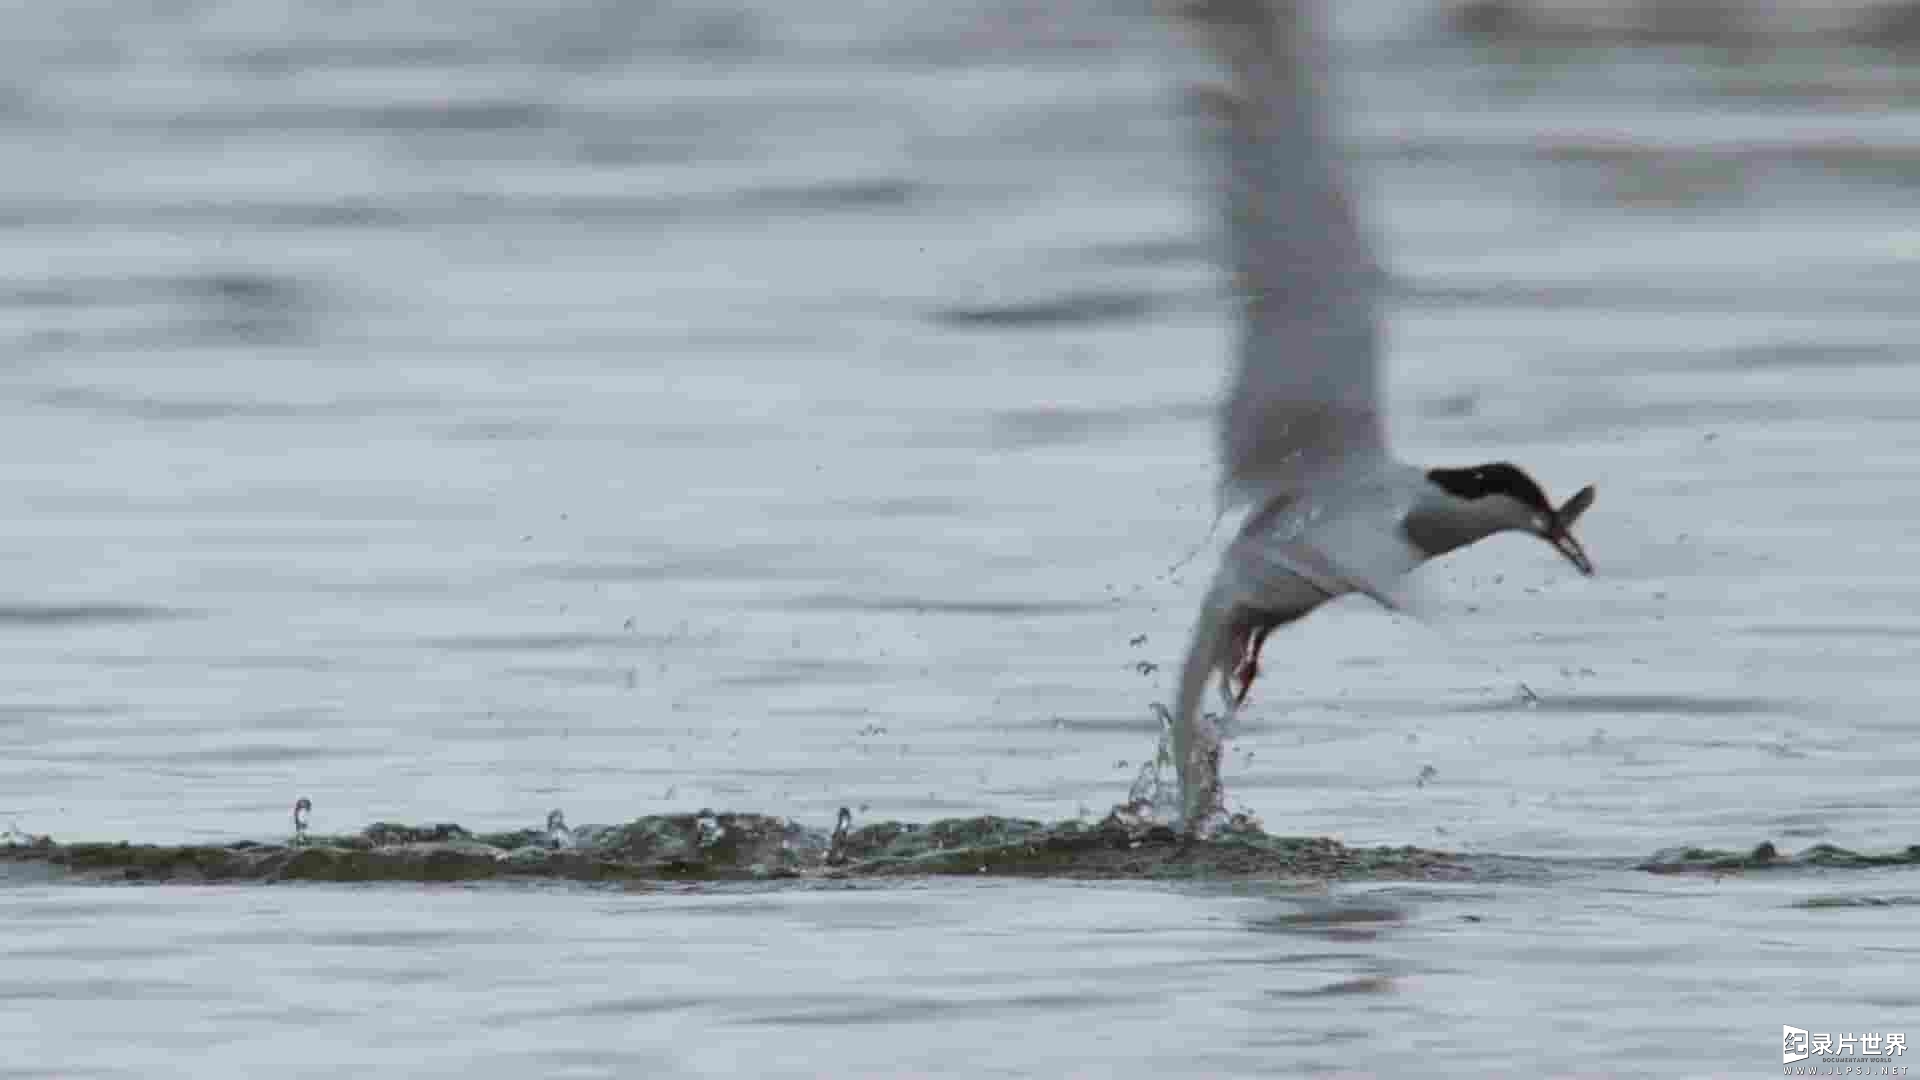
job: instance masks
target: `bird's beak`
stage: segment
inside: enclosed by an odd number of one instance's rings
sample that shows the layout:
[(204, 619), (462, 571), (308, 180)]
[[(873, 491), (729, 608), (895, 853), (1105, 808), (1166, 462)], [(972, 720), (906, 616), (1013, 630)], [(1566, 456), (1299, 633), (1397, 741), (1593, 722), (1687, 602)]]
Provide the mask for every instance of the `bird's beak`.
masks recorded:
[(1590, 576), (1594, 574), (1594, 567), (1578, 540), (1569, 532), (1560, 531), (1549, 537), (1549, 542), (1584, 575)]
[(1578, 519), (1594, 502), (1596, 495), (1594, 487), (1590, 485), (1582, 489), (1567, 501), (1555, 514), (1551, 530), (1545, 538), (1584, 575), (1590, 576), (1594, 574), (1594, 568), (1583, 547), (1570, 531)]

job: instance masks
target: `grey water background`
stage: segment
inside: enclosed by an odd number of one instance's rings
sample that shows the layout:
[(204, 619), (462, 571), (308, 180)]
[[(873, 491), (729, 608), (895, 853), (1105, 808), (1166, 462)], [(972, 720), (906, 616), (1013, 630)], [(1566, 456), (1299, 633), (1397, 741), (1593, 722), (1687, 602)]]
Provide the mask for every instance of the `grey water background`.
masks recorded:
[[(1230, 340), (1161, 28), (1100, 6), (829, 4), (100, 3), (8, 7), (0, 90), (0, 447), (1, 823), (67, 840), (278, 840), (301, 794), (323, 833), (389, 820), (532, 827), (558, 806), (577, 824), (707, 807), (782, 813), (824, 828), (843, 803), (866, 819), (1104, 814), (1140, 766), (1212, 556), (1169, 571), (1203, 535), (1211, 507), (1210, 414)], [(1443, 615), (1428, 627), (1344, 603), (1278, 638), (1228, 767), (1230, 797), (1274, 831), (1524, 857), (1469, 884), (1171, 886), (958, 882), (850, 889), (85, 888), (25, 877), (0, 887), (0, 1076), (615, 1075), (1749, 1075), (1773, 1068), (1778, 1026), (1920, 1033), (1908, 871), (1719, 880), (1638, 875), (1631, 860), (1672, 845), (1893, 848), (1920, 841), (1917, 518), (1920, 513), (1920, 119), (1912, 68), (1856, 53), (1471, 49), (1384, 4), (1342, 12), (1342, 87), (1372, 221), (1397, 283), (1390, 366), (1396, 443), (1421, 461), (1521, 460), (1558, 492), (1599, 484), (1583, 533), (1602, 576), (1578, 581), (1539, 543), (1494, 540), (1422, 574)], [(1794, 905), (1833, 894), (1886, 903), (1811, 911)]]

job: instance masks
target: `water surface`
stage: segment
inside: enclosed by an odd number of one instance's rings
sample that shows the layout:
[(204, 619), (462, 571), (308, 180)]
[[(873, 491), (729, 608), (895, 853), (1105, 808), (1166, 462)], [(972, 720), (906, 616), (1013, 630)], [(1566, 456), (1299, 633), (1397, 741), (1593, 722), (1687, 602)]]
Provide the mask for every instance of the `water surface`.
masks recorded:
[[(142, 8), (10, 12), (0, 178), (0, 419), (9, 461), (0, 503), (0, 823), (59, 837), (180, 842), (280, 837), (299, 794), (328, 832), (388, 819), (534, 828), (555, 805), (577, 823), (714, 807), (829, 823), (841, 804), (872, 818), (1105, 813), (1142, 762), (1209, 564), (1169, 571), (1202, 535), (1211, 503), (1209, 414), (1230, 338), (1154, 29), (1091, 10), (1023, 24), (968, 8), (640, 5), (329, 7), (241, 3)], [(1907, 907), (1795, 907), (1810, 897), (1920, 895), (1910, 872), (1655, 879), (1619, 863), (1672, 845), (1897, 848), (1920, 840), (1915, 603), (1920, 146), (1909, 101), (1805, 93), (1818, 74), (1873, 62), (1833, 54), (1778, 64), (1779, 94), (1702, 54), (1600, 55), (1497, 65), (1400, 21), (1351, 19), (1345, 90), (1376, 229), (1396, 280), (1390, 381), (1399, 447), (1434, 463), (1522, 460), (1557, 492), (1599, 484), (1583, 533), (1602, 576), (1575, 580), (1544, 545), (1495, 540), (1424, 572), (1448, 617), (1428, 628), (1345, 602), (1268, 646), (1268, 674), (1227, 767), (1233, 798), (1277, 832), (1555, 860), (1541, 873), (1461, 885), (1171, 887), (1003, 883), (803, 888), (102, 889), (28, 880), (0, 890), (1, 1075), (635, 1075), (1670, 1074), (1770, 1070), (1778, 1025), (1914, 1032)]]

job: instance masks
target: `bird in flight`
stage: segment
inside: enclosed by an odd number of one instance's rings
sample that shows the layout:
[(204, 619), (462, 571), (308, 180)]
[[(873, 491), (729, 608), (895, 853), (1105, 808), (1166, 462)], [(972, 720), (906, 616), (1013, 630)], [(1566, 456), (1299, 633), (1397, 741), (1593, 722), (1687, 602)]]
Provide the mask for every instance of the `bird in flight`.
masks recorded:
[(1251, 507), (1218, 567), (1196, 620), (1179, 678), (1170, 749), (1179, 780), (1181, 825), (1202, 834), (1224, 822), (1221, 724), (1201, 707), (1207, 684), (1217, 677), (1229, 719), (1248, 698), (1267, 636), (1342, 594), (1361, 593), (1393, 608), (1393, 584), (1424, 562), (1500, 532), (1519, 531), (1539, 536), (1587, 576), (1594, 568), (1570, 530), (1596, 497), (1590, 485), (1556, 508), (1529, 474), (1507, 462), (1456, 468), (1424, 468), (1402, 462), (1389, 453), (1383, 428), (1380, 369), (1383, 275), (1361, 234), (1332, 134), (1322, 42), (1310, 0), (1162, 0), (1168, 15), (1194, 33), (1220, 67), (1220, 82), (1193, 86), (1190, 96), (1211, 148), (1229, 263), (1241, 310), (1237, 364), (1218, 419), (1222, 510)]

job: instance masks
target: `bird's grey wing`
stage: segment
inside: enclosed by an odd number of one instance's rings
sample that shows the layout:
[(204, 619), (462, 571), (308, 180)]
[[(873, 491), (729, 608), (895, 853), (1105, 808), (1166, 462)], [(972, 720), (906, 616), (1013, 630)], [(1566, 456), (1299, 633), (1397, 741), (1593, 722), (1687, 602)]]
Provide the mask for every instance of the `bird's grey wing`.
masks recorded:
[(1238, 363), (1221, 416), (1222, 496), (1226, 506), (1298, 493), (1321, 471), (1384, 452), (1379, 389), (1379, 312), (1383, 278), (1360, 232), (1331, 130), (1323, 44), (1308, 0), (1165, 0), (1179, 19), (1195, 29), (1225, 70), (1225, 85), (1197, 87), (1193, 95), (1214, 155), (1230, 264), (1243, 307)]

